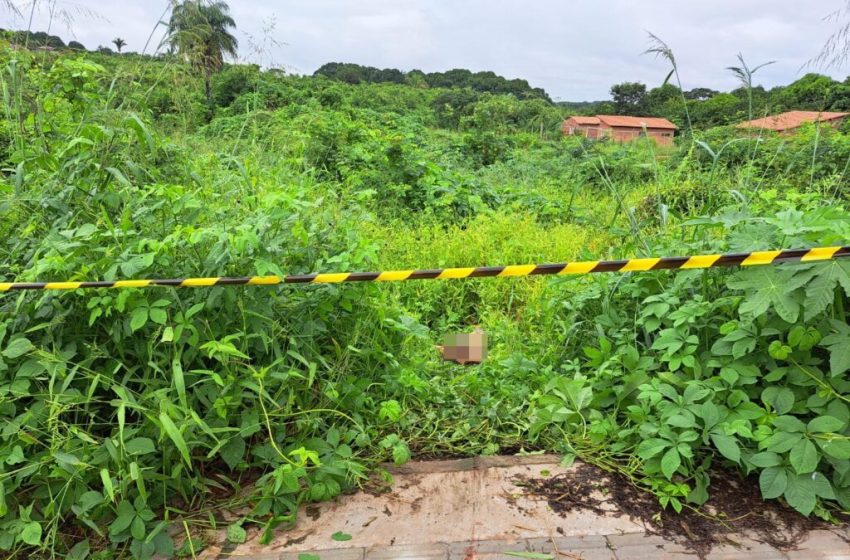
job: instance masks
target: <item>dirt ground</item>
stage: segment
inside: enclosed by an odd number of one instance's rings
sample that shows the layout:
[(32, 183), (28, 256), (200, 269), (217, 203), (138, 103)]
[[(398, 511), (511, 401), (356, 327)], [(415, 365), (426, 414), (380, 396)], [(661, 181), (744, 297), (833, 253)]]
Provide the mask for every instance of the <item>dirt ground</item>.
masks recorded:
[[(699, 512), (687, 508), (679, 515), (661, 509), (655, 497), (637, 489), (625, 479), (580, 462), (564, 469), (556, 456), (511, 456), (439, 461), (412, 462), (393, 471), (394, 485), (339, 497), (335, 501), (304, 506), (295, 527), (278, 533), (268, 544), (260, 544), (259, 530), (250, 529), (246, 543), (227, 543), (225, 530), (208, 534), (209, 545), (198, 558), (304, 559), (318, 556), (323, 560), (385, 558), (460, 559), (509, 558), (555, 548), (555, 556), (616, 559), (650, 557), (689, 558), (741, 558), (742, 550), (759, 552), (751, 558), (790, 558), (786, 551), (809, 551), (799, 558), (850, 558), (850, 529), (815, 519), (807, 519), (775, 501), (764, 503), (759, 494), (757, 482), (722, 472), (712, 474), (712, 498)], [(815, 546), (807, 541), (809, 533), (819, 538)], [(563, 550), (581, 550), (579, 556)]]

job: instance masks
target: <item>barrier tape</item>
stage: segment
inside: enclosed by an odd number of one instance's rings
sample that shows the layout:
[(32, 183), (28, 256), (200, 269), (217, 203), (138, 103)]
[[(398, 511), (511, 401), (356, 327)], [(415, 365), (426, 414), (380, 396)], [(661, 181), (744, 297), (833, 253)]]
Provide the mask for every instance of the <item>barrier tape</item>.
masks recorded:
[(67, 290), (101, 288), (194, 287), (231, 286), (237, 285), (264, 286), (283, 284), (319, 284), (349, 282), (378, 282), (433, 279), (456, 279), (494, 277), (516, 277), (536, 275), (575, 275), (608, 272), (636, 272), (662, 270), (705, 269), (719, 267), (737, 267), (760, 266), (784, 263), (805, 263), (831, 260), (850, 256), (850, 246), (831, 247), (675, 257), (642, 258), (622, 260), (478, 267), (372, 272), (326, 273), (279, 276), (216, 277), (197, 278), (100, 281), (30, 282), (0, 283), (0, 292), (19, 290)]

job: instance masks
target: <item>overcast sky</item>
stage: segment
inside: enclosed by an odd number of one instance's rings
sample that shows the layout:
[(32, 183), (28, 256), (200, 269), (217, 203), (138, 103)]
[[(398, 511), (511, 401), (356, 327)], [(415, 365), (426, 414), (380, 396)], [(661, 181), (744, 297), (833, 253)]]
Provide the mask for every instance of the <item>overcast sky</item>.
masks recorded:
[[(490, 70), (510, 78), (526, 78), (533, 86), (545, 88), (555, 100), (604, 100), (612, 83), (641, 80), (651, 87), (662, 83), (669, 69), (666, 62), (641, 54), (648, 47), (647, 30), (661, 37), (674, 49), (686, 89), (703, 86), (727, 91), (737, 85), (725, 67), (735, 65), (739, 50), (752, 65), (771, 60), (778, 61), (757, 74), (757, 82), (770, 86), (789, 83), (805, 73), (800, 68), (817, 53), (838, 24), (825, 18), (847, 4), (847, 0), (536, 0), (230, 0), (231, 11), (238, 25), (241, 59), (286, 68), (289, 72), (310, 73), (327, 61), (354, 62), (370, 66), (437, 71), (459, 68)], [(56, 11), (74, 15), (70, 26), (55, 15), (50, 31), (68, 41), (73, 37), (89, 48), (107, 44), (118, 35), (126, 40), (128, 50), (141, 51), (169, 1), (165, 0), (55, 0)], [(48, 7), (52, 0), (39, 0), (32, 29), (46, 31), (50, 18)], [(26, 21), (2, 8), (0, 28), (26, 28)], [(844, 79), (850, 69), (823, 72)], [(15, 0), (26, 13), (32, 0)]]

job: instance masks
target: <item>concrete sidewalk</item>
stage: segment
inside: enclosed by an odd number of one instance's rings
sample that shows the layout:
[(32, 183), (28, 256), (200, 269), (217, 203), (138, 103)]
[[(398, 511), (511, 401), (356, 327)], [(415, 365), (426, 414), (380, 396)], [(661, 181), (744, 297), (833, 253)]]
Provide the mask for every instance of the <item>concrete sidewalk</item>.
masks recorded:
[[(472, 560), (523, 558), (643, 560), (697, 558), (682, 547), (656, 536), (648, 536), (643, 526), (607, 505), (607, 511), (555, 513), (544, 500), (526, 495), (516, 479), (546, 477), (572, 472), (559, 466), (558, 456), (528, 456), (524, 457), (484, 457), (464, 460), (417, 462), (395, 469), (392, 491), (380, 494), (359, 493), (303, 508), (295, 529), (281, 533), (269, 545), (259, 545), (257, 531), (249, 533), (249, 541), (234, 548), (210, 547), (199, 558), (214, 559), (299, 560), (387, 560), (395, 559)], [(782, 552), (743, 535), (730, 535), (730, 543), (713, 548), (709, 559), (799, 559), (850, 560), (850, 531), (813, 531), (797, 550)], [(331, 538), (337, 532), (351, 537), (341, 542)]]

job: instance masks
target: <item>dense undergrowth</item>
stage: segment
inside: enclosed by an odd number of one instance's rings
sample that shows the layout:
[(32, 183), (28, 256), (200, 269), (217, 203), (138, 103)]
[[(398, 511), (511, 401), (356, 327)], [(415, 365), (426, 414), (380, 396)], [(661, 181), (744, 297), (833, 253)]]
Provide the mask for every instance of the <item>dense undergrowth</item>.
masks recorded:
[[(755, 476), (766, 499), (781, 498), (802, 513), (828, 517), (850, 508), (849, 263), (835, 262), (734, 271), (655, 272), (632, 275), (286, 287), (6, 293), (0, 297), (0, 547), (8, 558), (29, 554), (75, 558), (150, 557), (153, 553), (191, 555), (203, 547), (203, 530), (223, 523), (216, 513), (225, 507), (245, 514), (227, 533), (238, 542), (248, 524), (263, 524), (266, 538), (295, 519), (298, 503), (330, 499), (359, 485), (382, 460), (548, 449), (620, 471), (658, 497), (671, 513), (707, 500), (712, 469), (722, 466)], [(28, 53), (2, 48), (0, 279), (23, 281), (234, 275), (504, 264), (846, 244), (850, 234), (846, 197), (850, 136), (812, 126), (794, 137), (737, 138), (729, 129), (699, 131), (670, 151), (647, 145), (592, 144), (558, 137), (560, 110), (540, 101), (486, 95), (456, 119), (437, 101), (445, 90), (374, 84), (352, 86), (231, 66), (213, 79), (214, 107), (206, 106), (198, 79), (176, 62)], [(476, 326), (486, 329), (492, 345), (488, 362), (473, 368), (442, 362), (433, 347), (446, 333)]]

